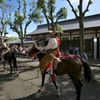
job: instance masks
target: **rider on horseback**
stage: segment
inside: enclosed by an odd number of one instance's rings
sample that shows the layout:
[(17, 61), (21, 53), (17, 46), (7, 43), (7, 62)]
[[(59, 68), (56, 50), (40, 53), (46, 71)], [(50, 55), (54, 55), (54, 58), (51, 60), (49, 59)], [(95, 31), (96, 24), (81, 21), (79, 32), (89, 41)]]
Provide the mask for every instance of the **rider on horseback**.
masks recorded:
[[(42, 48), (42, 50), (46, 51), (45, 52), (45, 56), (40, 60), (40, 67), (43, 77), (45, 74), (45, 70), (47, 73), (48, 71), (52, 79), (52, 81), (56, 88), (58, 92), (57, 96), (58, 95), (59, 96), (60, 95), (60, 91), (57, 85), (56, 84), (55, 80), (54, 71), (57, 61), (59, 61), (61, 60), (57, 58), (61, 55), (59, 48), (60, 42), (60, 41), (57, 36), (58, 32), (57, 34), (57, 31), (49, 31), (50, 35), (51, 33), (51, 38), (48, 43), (47, 46)], [(43, 88), (43, 84), (45, 83), (42, 83), (42, 85), (41, 89), (39, 89), (40, 92)]]
[[(47, 53), (46, 51), (47, 55), (50, 55), (52, 59), (50, 59), (52, 60), (48, 62), (50, 63), (46, 66), (45, 66), (44, 70), (46, 68), (50, 70), (51, 70), (51, 74), (53, 72), (52, 69), (53, 67), (53, 70), (56, 65), (57, 61), (60, 61), (60, 59), (58, 59), (61, 54), (60, 51), (59, 47), (60, 43), (60, 41), (57, 36), (59, 34), (55, 31), (49, 31), (50, 35), (51, 33), (51, 38), (48, 43), (46, 47), (43, 48), (43, 50), (47, 51)], [(40, 63), (41, 65), (42, 61), (45, 62), (42, 60), (46, 60), (43, 58)], [(48, 56), (48, 57), (49, 57), (50, 56)], [(47, 57), (46, 58), (47, 60)], [(43, 67), (42, 66), (42, 68), (43, 68)]]
[(2, 51), (1, 54), (1, 62), (5, 61), (4, 60), (4, 55), (9, 49), (8, 45), (7, 44), (7, 39), (4, 39), (1, 46)]

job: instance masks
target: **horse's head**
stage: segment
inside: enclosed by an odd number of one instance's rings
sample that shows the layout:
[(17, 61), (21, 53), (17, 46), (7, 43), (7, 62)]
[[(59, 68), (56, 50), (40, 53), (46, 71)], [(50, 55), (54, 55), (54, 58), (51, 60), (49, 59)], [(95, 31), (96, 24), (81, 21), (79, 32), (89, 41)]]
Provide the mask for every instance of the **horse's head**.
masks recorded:
[(31, 57), (32, 56), (38, 52), (39, 52), (39, 49), (37, 49), (37, 44), (35, 42), (32, 47), (29, 51), (28, 53)]

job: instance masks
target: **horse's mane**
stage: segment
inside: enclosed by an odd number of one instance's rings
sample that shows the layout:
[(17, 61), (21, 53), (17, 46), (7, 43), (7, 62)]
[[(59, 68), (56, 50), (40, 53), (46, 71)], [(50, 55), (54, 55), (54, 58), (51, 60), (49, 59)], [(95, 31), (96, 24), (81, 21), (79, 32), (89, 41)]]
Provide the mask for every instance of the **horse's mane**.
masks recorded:
[(39, 61), (44, 57), (45, 53), (42, 52), (42, 51), (35, 47), (34, 49), (39, 60)]

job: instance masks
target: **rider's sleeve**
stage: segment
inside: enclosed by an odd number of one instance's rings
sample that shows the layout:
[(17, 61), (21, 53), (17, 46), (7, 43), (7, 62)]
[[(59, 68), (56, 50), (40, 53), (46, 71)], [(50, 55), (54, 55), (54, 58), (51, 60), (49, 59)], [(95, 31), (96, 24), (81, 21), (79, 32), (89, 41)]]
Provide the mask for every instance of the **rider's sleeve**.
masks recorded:
[(39, 49), (41, 52), (44, 48), (40, 46), (39, 46), (36, 48)]
[(45, 48), (44, 46), (45, 50), (53, 49), (57, 48), (58, 44), (55, 38), (51, 38), (48, 43), (46, 47)]
[(5, 43), (3, 43), (4, 47), (7, 47), (7, 44)]

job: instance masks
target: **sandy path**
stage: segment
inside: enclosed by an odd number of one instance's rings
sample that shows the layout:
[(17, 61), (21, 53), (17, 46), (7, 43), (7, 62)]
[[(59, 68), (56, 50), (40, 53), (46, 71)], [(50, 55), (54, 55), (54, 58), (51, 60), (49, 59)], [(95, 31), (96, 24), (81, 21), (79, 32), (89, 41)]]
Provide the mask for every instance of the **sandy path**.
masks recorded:
[[(45, 93), (37, 93), (37, 91), (39, 88), (41, 84), (41, 76), (39, 73), (39, 78), (37, 78), (38, 62), (32, 62), (31, 59), (16, 59), (18, 60), (19, 72), (20, 73), (18, 77), (17, 78), (15, 73), (14, 72), (12, 76), (8, 75), (9, 71), (9, 67), (7, 65), (8, 71), (6, 72), (4, 72), (2, 67), (0, 64), (1, 69), (0, 70), (0, 100), (75, 100), (75, 89), (72, 83), (72, 82), (68, 76), (64, 77), (66, 78), (60, 77), (56, 77), (58, 85), (61, 91), (61, 95), (58, 99), (58, 97), (56, 97), (56, 91), (53, 85), (52, 86), (51, 78), (47, 75), (45, 84), (45, 88), (47, 92)], [(84, 84), (82, 91), (81, 100), (100, 100), (100, 68), (96, 67), (90, 67), (92, 68), (93, 78), (89, 84)]]

